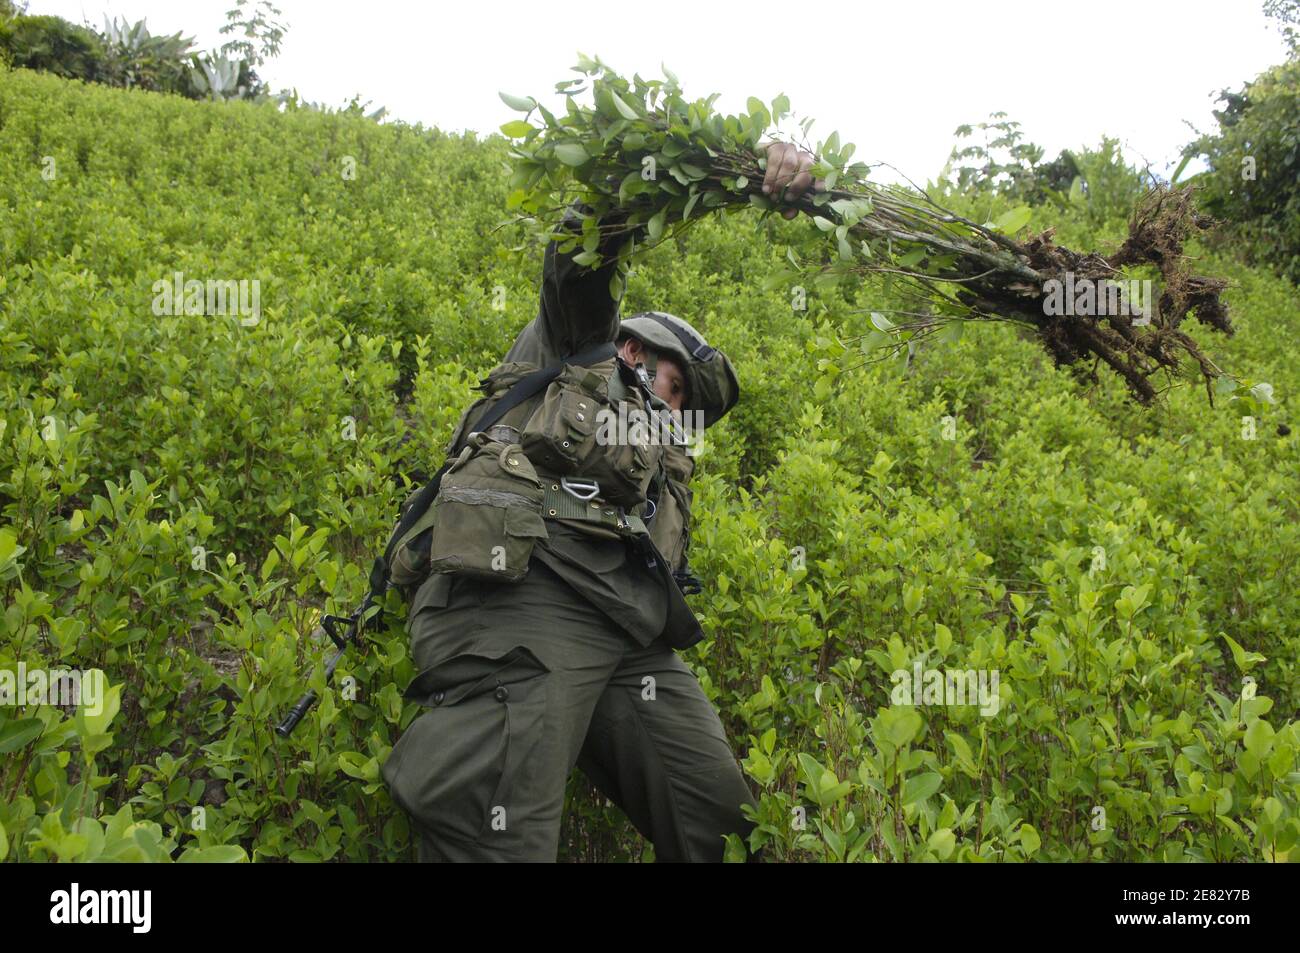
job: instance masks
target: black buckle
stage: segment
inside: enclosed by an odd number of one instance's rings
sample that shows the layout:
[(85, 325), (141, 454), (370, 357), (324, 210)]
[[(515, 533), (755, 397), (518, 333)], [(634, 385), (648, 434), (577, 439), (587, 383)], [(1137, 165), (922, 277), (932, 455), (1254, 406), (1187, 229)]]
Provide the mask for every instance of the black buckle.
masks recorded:
[(700, 579), (692, 573), (688, 571), (679, 571), (673, 573), (673, 577), (679, 588), (684, 595), (690, 595), (697, 594), (703, 591), (702, 583)]
[[(357, 640), (364, 631), (374, 623), (381, 613), (377, 612), (367, 620), (366, 614), (378, 605), (371, 597), (367, 597), (362, 606), (350, 617), (345, 617), (327, 614), (321, 618), (319, 626), (326, 633), (338, 649), (344, 650), (350, 640)], [(338, 630), (339, 625), (347, 626), (347, 631), (342, 635)]]
[(320, 626), (339, 649), (345, 649), (348, 643), (348, 636), (338, 634), (337, 625), (341, 623), (349, 626), (353, 626), (354, 618), (331, 615), (326, 615), (321, 619)]

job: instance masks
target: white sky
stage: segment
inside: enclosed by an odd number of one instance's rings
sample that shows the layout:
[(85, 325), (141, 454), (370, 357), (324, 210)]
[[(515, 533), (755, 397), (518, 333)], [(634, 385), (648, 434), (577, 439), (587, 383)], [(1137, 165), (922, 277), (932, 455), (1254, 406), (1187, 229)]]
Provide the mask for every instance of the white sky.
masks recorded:
[[(1051, 159), (1062, 148), (1098, 144), (1103, 133), (1121, 138), (1129, 161), (1145, 160), (1166, 174), (1193, 133), (1186, 122), (1208, 131), (1218, 89), (1235, 88), (1285, 57), (1283, 43), (1261, 14), (1260, 0), (929, 0), (923, 3), (846, 3), (800, 22), (801, 4), (758, 1), (721, 4), (659, 0), (632, 2), (492, 2), (422, 3), (385, 0), (277, 0), (289, 27), (281, 55), (261, 72), (274, 89), (293, 86), (307, 99), (341, 106), (356, 93), (404, 121), (487, 134), (516, 115), (499, 100), (497, 91), (534, 96), (556, 109), (555, 81), (570, 78), (577, 51), (598, 56), (624, 76), (658, 77), (661, 60), (677, 74), (689, 99), (719, 92), (718, 109), (739, 112), (749, 94), (769, 101), (784, 91), (798, 117), (813, 116), (812, 143), (835, 131), (858, 146), (855, 159), (890, 162), (918, 182), (935, 175), (947, 157), (958, 124), (979, 122), (996, 110), (1004, 110)], [(228, 0), (29, 0), (29, 13), (51, 13), (101, 27), (104, 15), (147, 18), (150, 32), (195, 35), (201, 48), (216, 48)]]

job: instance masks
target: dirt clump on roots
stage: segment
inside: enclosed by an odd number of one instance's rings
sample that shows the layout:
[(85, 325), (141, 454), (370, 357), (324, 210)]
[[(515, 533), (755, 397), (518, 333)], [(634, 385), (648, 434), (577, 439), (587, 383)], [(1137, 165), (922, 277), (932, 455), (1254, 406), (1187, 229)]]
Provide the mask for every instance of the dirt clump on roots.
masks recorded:
[[(1148, 193), (1136, 208), (1129, 224), (1129, 236), (1116, 252), (1108, 256), (1078, 253), (1052, 242), (1052, 228), (1030, 238), (1014, 248), (1019, 258), (1042, 278), (1038, 283), (1022, 280), (985, 284), (960, 296), (972, 309), (990, 316), (1010, 316), (1033, 325), (1040, 341), (1059, 365), (1074, 365), (1091, 358), (1094, 362), (1090, 375), (1094, 381), (1096, 362), (1104, 362), (1123, 378), (1134, 396), (1145, 405), (1159, 396), (1152, 379), (1162, 369), (1172, 378), (1181, 376), (1183, 362), (1189, 357), (1197, 366), (1213, 401), (1211, 382), (1223, 373), (1180, 326), (1190, 314), (1201, 323), (1230, 336), (1234, 330), (1221, 295), (1228, 283), (1221, 279), (1193, 274), (1183, 248), (1193, 229), (1207, 229), (1215, 223), (1195, 210), (1191, 189), (1158, 188)], [(1152, 265), (1160, 272), (1160, 292), (1154, 308), (1147, 301), (1143, 323), (1135, 323), (1131, 314), (1048, 315), (1046, 285), (1054, 279), (1065, 285), (1069, 275), (1075, 286), (1091, 281), (1097, 289), (1120, 278), (1122, 268)]]

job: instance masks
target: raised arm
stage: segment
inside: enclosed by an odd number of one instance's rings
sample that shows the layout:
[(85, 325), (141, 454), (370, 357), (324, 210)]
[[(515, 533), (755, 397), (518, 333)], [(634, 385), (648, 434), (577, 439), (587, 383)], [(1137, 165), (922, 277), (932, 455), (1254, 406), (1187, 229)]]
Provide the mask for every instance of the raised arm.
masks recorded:
[[(506, 359), (548, 364), (601, 343), (615, 340), (619, 323), (619, 303), (611, 296), (609, 286), (617, 267), (616, 254), (619, 243), (626, 235), (603, 238), (599, 250), (605, 260), (601, 266), (594, 269), (577, 263), (573, 257), (581, 251), (581, 245), (570, 252), (559, 253), (557, 241), (550, 242), (544, 252), (542, 280), (538, 315), (521, 333)], [(563, 226), (577, 231), (581, 223), (580, 205), (575, 202), (566, 213)], [(601, 223), (608, 226), (619, 219), (612, 218)]]
[[(616, 271), (616, 252), (628, 233), (621, 231), (603, 238), (598, 249), (605, 262), (595, 270), (573, 261), (580, 248), (561, 254), (553, 240), (545, 250), (538, 317), (525, 328), (506, 357), (507, 361), (528, 361), (542, 366), (616, 338), (619, 324), (619, 302), (610, 295), (609, 284)], [(764, 188), (778, 206), (793, 201), (810, 187), (823, 188), (822, 179), (814, 183), (809, 172), (814, 157), (790, 143), (764, 142), (758, 148), (766, 157)], [(566, 211), (561, 227), (578, 233), (585, 207), (575, 200)], [(615, 208), (599, 224), (606, 230), (624, 221), (625, 212)], [(786, 219), (799, 214), (794, 206), (783, 209), (782, 214)], [(644, 231), (643, 225), (635, 230), (639, 238)]]

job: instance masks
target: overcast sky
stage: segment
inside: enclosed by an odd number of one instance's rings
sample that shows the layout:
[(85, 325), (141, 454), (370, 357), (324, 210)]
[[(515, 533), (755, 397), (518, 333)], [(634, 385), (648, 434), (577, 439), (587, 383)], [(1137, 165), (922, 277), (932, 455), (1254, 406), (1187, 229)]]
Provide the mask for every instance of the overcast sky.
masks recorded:
[[(289, 28), (283, 51), (262, 73), (274, 89), (295, 86), (306, 99), (340, 106), (357, 93), (405, 121), (488, 133), (515, 116), (500, 100), (498, 90), (557, 103), (553, 84), (569, 77), (578, 51), (599, 57), (624, 76), (658, 77), (661, 61), (676, 73), (690, 99), (719, 91), (718, 109), (738, 112), (750, 94), (768, 101), (784, 91), (798, 117), (814, 116), (813, 143), (835, 130), (858, 147), (855, 159), (889, 162), (919, 181), (937, 174), (954, 142), (953, 129), (1004, 110), (1051, 158), (1062, 148), (1097, 144), (1104, 133), (1121, 138), (1130, 157), (1166, 174), (1193, 133), (1186, 123), (1212, 129), (1214, 97), (1284, 59), (1283, 43), (1261, 14), (1259, 0), (1010, 0), (816, 4), (835, 12), (813, 17), (814, 4), (751, 2), (719, 4), (673, 0), (586, 3), (498, 2), (417, 3), (388, 0), (278, 0)], [(29, 10), (101, 26), (105, 14), (146, 20), (154, 33), (183, 31), (209, 50), (224, 41), (217, 31), (232, 0), (30, 0)]]

